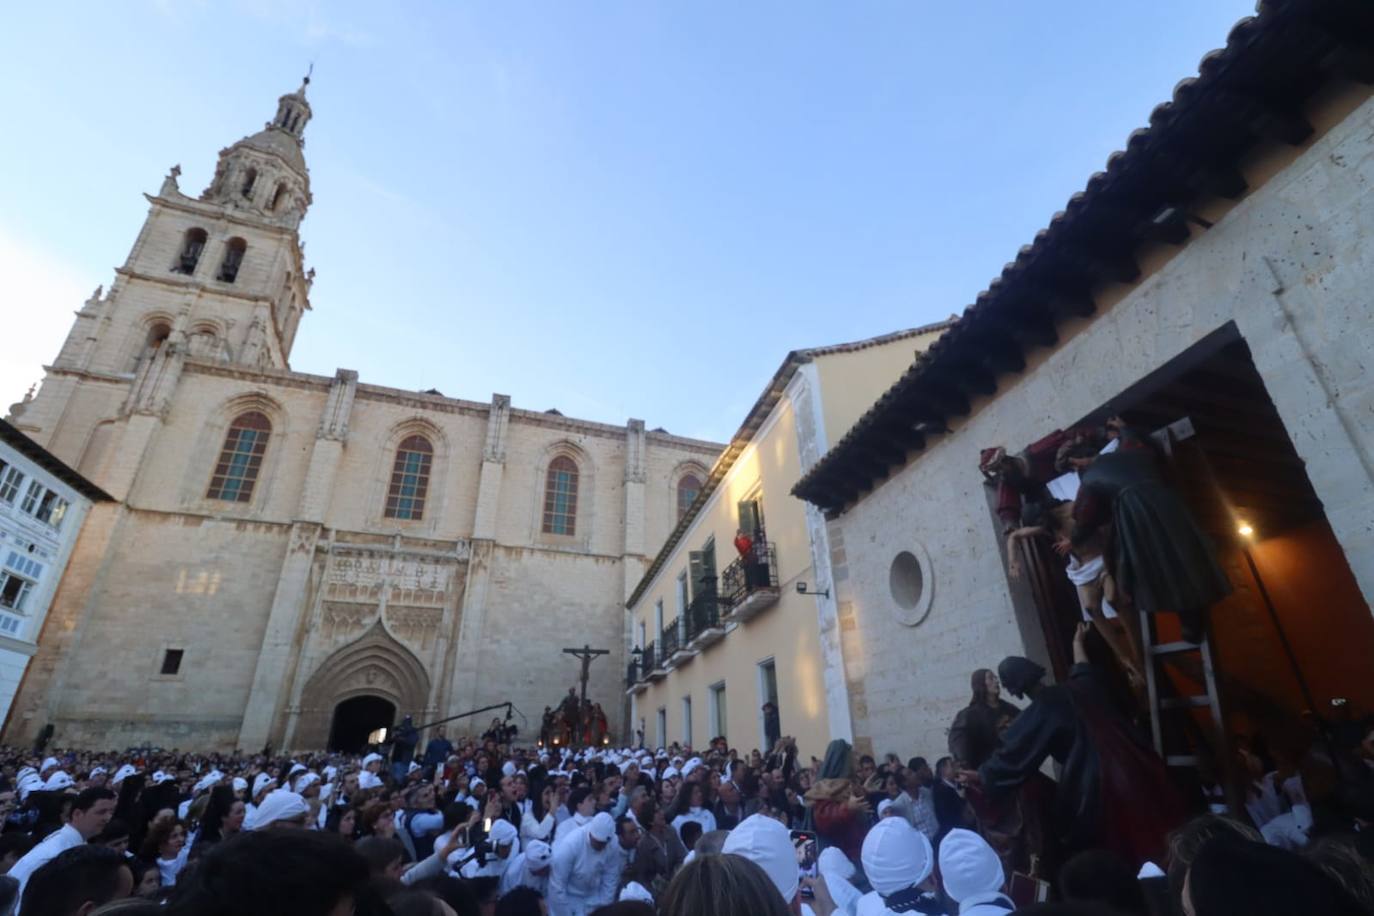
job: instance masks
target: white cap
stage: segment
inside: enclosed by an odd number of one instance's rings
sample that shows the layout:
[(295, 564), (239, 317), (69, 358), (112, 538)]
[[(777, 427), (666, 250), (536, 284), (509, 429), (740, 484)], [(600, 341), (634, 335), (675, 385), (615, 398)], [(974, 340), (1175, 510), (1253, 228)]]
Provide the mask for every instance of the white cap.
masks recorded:
[(256, 809), (251, 830), (265, 829), (275, 822), (300, 818), (309, 811), (309, 807), (301, 796), (287, 789), (276, 789), (268, 794), (261, 805)]
[(513, 762), (508, 760), (502, 765), (502, 772), (504, 776), (514, 776), (517, 771), (517, 767)]
[(248, 784), (246, 780), (241, 777), (234, 777), (232, 781), (232, 786), (235, 792), (248, 790)]
[(374, 752), (363, 757), (362, 762), (362, 766), (365, 767), (374, 762), (379, 762), (383, 761), (383, 757), (379, 754)]
[(883, 817), (887, 811), (893, 807), (895, 803), (892, 799), (885, 798), (878, 802), (876, 813), (879, 818)]
[(43, 789), (49, 791), (63, 790), (71, 787), (75, 784), (73, 778), (64, 771), (58, 770), (50, 775), (44, 784)]
[(515, 843), (519, 836), (519, 831), (508, 821), (504, 819), (498, 819), (493, 822), (488, 833), (488, 837), (493, 846), (511, 845)]
[(588, 829), (589, 835), (598, 841), (605, 842), (610, 840), (615, 834), (615, 820), (609, 813), (600, 812), (589, 822)]
[(93, 778), (98, 775), (106, 774), (109, 771), (103, 766), (97, 766), (92, 768), (88, 777)]
[(29, 773), (18, 779), (17, 786), (20, 795), (21, 801), (26, 799), (31, 792), (36, 791), (40, 791), (44, 789), (44, 780), (35, 773)]
[(684, 778), (688, 776), (697, 768), (703, 765), (700, 758), (693, 757), (682, 766), (680, 772)]
[(870, 829), (862, 844), (862, 865), (871, 885), (880, 895), (887, 896), (900, 890), (918, 885), (929, 876), (933, 868), (933, 851), (929, 840), (902, 817), (883, 818)]
[(653, 905), (655, 901), (651, 893), (637, 882), (631, 880), (621, 891), (618, 898), (619, 901), (640, 901)]
[(407, 771), (409, 773), (411, 773), (421, 769), (421, 765), (415, 761), (411, 761), (408, 766)]
[(524, 853), (527, 867), (536, 868), (542, 868), (550, 863), (553, 855), (552, 847), (546, 842), (539, 840), (531, 840), (526, 846)]
[(53, 757), (45, 758), (39, 768), (40, 775), (45, 772), (51, 769), (55, 769), (60, 766), (59, 761)]
[(151, 784), (155, 786), (174, 781), (175, 777), (171, 774), (159, 770), (154, 772), (151, 778)]
[(275, 780), (268, 773), (260, 773), (254, 778), (253, 787), (253, 796), (260, 794), (264, 789), (270, 785), (275, 784)]
[(112, 784), (117, 785), (128, 777), (136, 774), (137, 770), (132, 764), (124, 764), (117, 769), (111, 780)]
[(736, 854), (753, 862), (762, 868), (782, 896), (784, 903), (790, 905), (797, 894), (799, 886), (799, 873), (795, 849), (791, 841), (789, 831), (779, 821), (761, 814), (753, 814), (728, 833), (722, 848), (723, 853)]
[(938, 858), (943, 886), (947, 894), (957, 902), (976, 894), (999, 892), (1005, 880), (1003, 867), (997, 855), (983, 838), (973, 831), (957, 828), (949, 831), (942, 840)]

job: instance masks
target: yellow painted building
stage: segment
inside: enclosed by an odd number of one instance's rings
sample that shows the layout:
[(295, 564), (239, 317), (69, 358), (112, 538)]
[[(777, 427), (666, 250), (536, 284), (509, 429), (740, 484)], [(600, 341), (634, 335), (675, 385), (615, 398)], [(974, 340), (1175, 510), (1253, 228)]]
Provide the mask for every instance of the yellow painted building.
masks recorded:
[(824, 517), (789, 493), (801, 476), (948, 325), (941, 323), (847, 344), (795, 351), (788, 355), (705, 480), (685, 479), (679, 485), (680, 520), (627, 602), (630, 657), (626, 680), (631, 726), (652, 747), (678, 742), (700, 747), (721, 734), (740, 752), (767, 748), (763, 704), (770, 699), (779, 710), (779, 734), (796, 736), (802, 756), (821, 754), (831, 737), (853, 738), (831, 575), (832, 553)]

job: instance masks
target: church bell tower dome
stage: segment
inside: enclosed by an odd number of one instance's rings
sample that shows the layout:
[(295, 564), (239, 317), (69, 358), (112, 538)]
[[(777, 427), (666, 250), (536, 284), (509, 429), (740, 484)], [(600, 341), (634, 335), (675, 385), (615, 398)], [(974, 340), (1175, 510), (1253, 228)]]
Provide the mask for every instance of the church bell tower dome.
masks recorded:
[(294, 227), (298, 226), (311, 202), (308, 171), (303, 152), (305, 127), (313, 114), (305, 93), (311, 78), (307, 75), (298, 89), (279, 98), (276, 115), (261, 131), (240, 140), (221, 152), (212, 184), (201, 196), (202, 200), (228, 205)]

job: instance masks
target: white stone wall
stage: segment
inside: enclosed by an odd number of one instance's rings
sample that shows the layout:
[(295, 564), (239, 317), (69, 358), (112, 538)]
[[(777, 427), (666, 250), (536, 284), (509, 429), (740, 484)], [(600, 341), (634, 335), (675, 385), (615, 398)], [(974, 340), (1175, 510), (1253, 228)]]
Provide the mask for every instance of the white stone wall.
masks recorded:
[[(1374, 344), (1374, 314), (1369, 291), (1374, 269), (1374, 102), (1366, 101), (1151, 275), (1023, 374), (999, 378), (999, 393), (976, 404), (972, 415), (840, 518), (837, 564), (847, 675), (863, 689), (853, 701), (856, 732), (880, 752), (944, 754), (947, 725), (968, 698), (968, 676), (975, 667), (993, 667), (1007, 653), (1040, 655), (1038, 624), (1015, 619), (977, 459), (979, 448), (999, 443), (1015, 449), (1084, 416), (1219, 327), (1236, 322), (1367, 599), (1374, 595), (1374, 492), (1370, 456), (1374, 441), (1374, 376), (1366, 369)], [(934, 592), (930, 615), (915, 628), (899, 624), (888, 588), (890, 562), (898, 551), (920, 544), (930, 553)]]

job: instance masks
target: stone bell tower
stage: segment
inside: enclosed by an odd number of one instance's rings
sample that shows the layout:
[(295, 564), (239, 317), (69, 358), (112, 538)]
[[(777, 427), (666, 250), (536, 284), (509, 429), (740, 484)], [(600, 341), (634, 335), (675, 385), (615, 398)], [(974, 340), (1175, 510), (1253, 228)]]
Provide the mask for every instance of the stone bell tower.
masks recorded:
[[(313, 270), (306, 270), (299, 228), (311, 202), (310, 181), (303, 153), (305, 128), (311, 117), (306, 77), (299, 89), (280, 97), (274, 117), (260, 130), (221, 151), (211, 183), (197, 198), (183, 193), (179, 185), (180, 166), (174, 166), (150, 201), (147, 219), (107, 293), (99, 288), (83, 305), (59, 354), (49, 367), (37, 396), (12, 408), (11, 421), (62, 459), (98, 481), (108, 469), (111, 444), (126, 440), (130, 417), (164, 416), (187, 359), (253, 369), (285, 369), (302, 314), (308, 309)], [(113, 494), (118, 495), (119, 480), (108, 480)]]

